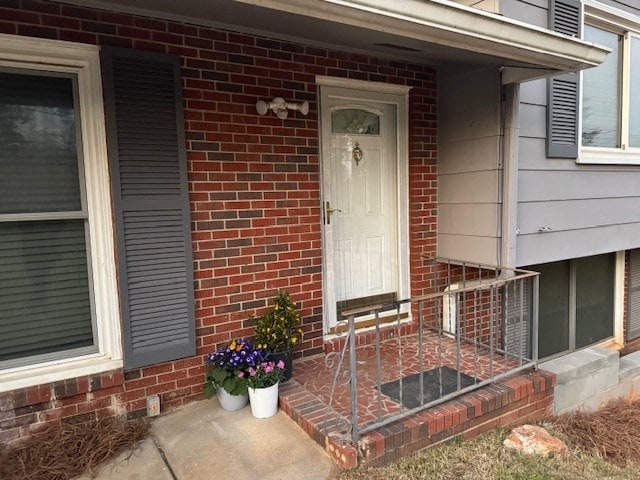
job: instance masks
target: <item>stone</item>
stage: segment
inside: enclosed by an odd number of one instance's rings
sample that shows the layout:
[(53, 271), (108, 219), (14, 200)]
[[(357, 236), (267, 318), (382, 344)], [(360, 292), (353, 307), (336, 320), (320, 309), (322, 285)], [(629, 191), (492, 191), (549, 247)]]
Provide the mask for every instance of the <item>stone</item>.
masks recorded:
[(508, 437), (504, 440), (503, 444), (506, 448), (516, 450), (526, 455), (541, 455), (547, 457), (566, 452), (568, 449), (566, 444), (559, 439), (551, 435), (542, 427), (530, 425), (523, 425), (512, 430)]

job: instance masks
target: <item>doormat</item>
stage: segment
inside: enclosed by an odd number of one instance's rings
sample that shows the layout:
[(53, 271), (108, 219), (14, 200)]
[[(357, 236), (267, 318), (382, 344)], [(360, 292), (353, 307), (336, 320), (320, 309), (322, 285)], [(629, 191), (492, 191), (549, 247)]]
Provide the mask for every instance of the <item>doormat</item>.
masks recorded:
[[(444, 366), (423, 372), (424, 404), (440, 398), (440, 371), (442, 382), (442, 397), (457, 390), (457, 370)], [(405, 408), (410, 409), (420, 406), (420, 374), (413, 374), (403, 378), (402, 383), (402, 404)], [(400, 380), (390, 382), (386, 383), (381, 386), (382, 393), (400, 403)], [(478, 382), (475, 378), (460, 372), (460, 388), (464, 388)]]

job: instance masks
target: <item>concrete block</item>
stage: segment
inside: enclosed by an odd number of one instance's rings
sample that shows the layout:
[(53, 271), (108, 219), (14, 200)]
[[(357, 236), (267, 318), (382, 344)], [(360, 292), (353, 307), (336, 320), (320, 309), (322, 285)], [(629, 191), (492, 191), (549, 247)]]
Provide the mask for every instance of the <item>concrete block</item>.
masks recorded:
[(597, 392), (594, 396), (584, 401), (580, 407), (580, 410), (587, 411), (595, 411), (612, 401), (622, 398), (629, 398), (631, 386), (629, 382), (623, 382), (623, 383), (616, 385), (609, 389)]
[(612, 367), (616, 370), (615, 373), (616, 381), (618, 377), (619, 354), (617, 351), (600, 347), (592, 347), (584, 349), (538, 364), (540, 368), (557, 374), (557, 381), (558, 385), (568, 383), (581, 378), (584, 378), (603, 368)]
[(571, 411), (575, 409), (590, 397), (595, 396), (594, 379), (590, 374), (589, 376), (566, 383), (557, 385), (554, 391), (554, 413), (558, 414), (567, 410)]
[(620, 381), (633, 377), (640, 376), (640, 350), (620, 358), (619, 366), (619, 375)]
[(594, 382), (594, 386), (595, 392), (602, 391), (611, 388), (615, 386), (619, 383), (619, 365), (617, 361), (614, 365), (609, 365), (594, 372), (593, 374)]

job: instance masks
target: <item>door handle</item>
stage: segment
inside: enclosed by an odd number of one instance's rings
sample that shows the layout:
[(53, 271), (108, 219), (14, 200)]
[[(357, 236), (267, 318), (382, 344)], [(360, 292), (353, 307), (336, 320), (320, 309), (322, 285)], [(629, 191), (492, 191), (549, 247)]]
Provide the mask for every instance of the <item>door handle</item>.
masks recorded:
[(335, 212), (342, 212), (342, 210), (338, 209), (332, 209), (329, 201), (325, 201), (325, 220), (327, 225), (329, 225), (330, 224), (331, 214)]

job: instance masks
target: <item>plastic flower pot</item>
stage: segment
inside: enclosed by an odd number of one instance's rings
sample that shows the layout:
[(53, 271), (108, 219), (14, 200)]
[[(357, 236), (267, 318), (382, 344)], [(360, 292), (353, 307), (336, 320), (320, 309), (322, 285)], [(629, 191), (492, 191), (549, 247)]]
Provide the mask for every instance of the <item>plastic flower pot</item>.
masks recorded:
[(232, 395), (227, 392), (224, 388), (221, 387), (217, 389), (217, 397), (221, 406), (225, 410), (230, 411), (234, 411), (239, 410), (246, 406), (249, 400), (248, 395)]
[(261, 388), (248, 387), (251, 410), (254, 417), (259, 418), (269, 418), (276, 414), (278, 409), (278, 383), (269, 387)]

